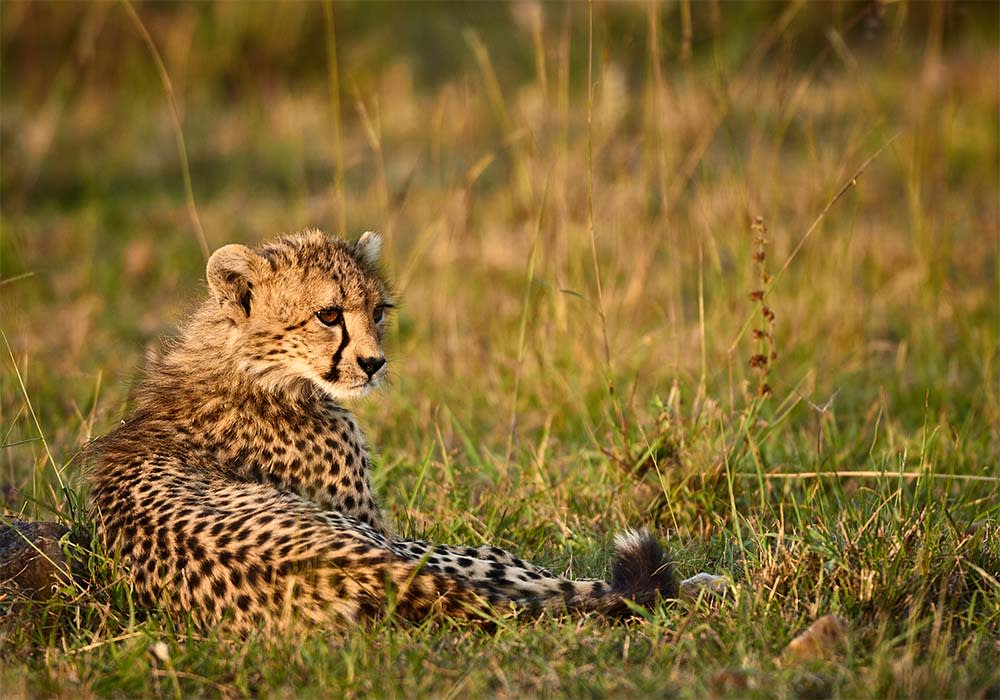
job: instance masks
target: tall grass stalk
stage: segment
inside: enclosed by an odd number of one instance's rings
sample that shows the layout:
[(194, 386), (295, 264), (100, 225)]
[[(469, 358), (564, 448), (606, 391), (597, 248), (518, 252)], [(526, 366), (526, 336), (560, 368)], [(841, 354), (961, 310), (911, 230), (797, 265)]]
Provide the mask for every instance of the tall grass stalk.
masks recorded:
[(518, 333), (513, 390), (511, 400), (511, 415), (509, 425), (509, 434), (504, 462), (507, 468), (514, 449), (514, 443), (516, 435), (518, 403), (521, 378), (526, 348), (526, 341), (529, 315), (531, 307), (531, 298), (535, 277), (535, 269), (542, 228), (542, 223), (548, 201), (551, 172), (546, 177), (541, 199), (539, 203), (530, 250), (528, 256), (524, 293), (522, 301), (522, 311)]
[(127, 14), (141, 35), (155, 64), (169, 106), (182, 174), (188, 215), (204, 257), (207, 261), (210, 251), (205, 232), (200, 219), (194, 193), (182, 123), (173, 88), (168, 72), (156, 45), (130, 0), (120, 0)]
[(604, 367), (607, 385), (609, 400), (615, 401), (612, 373), (612, 361), (600, 266), (598, 258), (594, 214), (594, 183), (593, 142), (594, 86), (593, 61), (594, 48), (593, 41), (593, 0), (588, 0), (587, 68), (587, 229), (589, 237), (592, 267), (596, 292), (597, 309), (603, 346)]
[(329, 100), (329, 112), (333, 143), (334, 163), (334, 176), (333, 185), (334, 203), (337, 219), (337, 233), (343, 235), (347, 233), (347, 201), (344, 188), (344, 171), (345, 167), (341, 129), (341, 110), (340, 75), (337, 54), (336, 33), (333, 4), (332, 0), (323, 0), (324, 32), (326, 44), (327, 68), (327, 81)]

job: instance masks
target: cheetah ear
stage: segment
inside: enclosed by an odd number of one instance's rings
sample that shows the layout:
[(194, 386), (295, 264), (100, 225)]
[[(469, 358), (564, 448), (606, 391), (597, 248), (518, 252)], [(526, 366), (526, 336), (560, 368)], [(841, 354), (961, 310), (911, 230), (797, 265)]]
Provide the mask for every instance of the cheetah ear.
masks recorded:
[(358, 255), (371, 266), (377, 263), (382, 245), (382, 240), (380, 235), (376, 232), (370, 231), (365, 231), (358, 240), (355, 245), (355, 249)]
[(230, 244), (216, 250), (208, 260), (206, 271), (207, 280), (213, 297), (233, 321), (239, 321), (250, 316), (254, 284), (259, 278), (263, 259), (246, 246), (235, 244)]

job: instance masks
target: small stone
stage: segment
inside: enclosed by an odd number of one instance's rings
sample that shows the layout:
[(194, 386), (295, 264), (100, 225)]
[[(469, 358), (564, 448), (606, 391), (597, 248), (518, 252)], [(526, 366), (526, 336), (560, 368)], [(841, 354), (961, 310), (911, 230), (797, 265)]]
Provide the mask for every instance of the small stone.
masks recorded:
[(157, 641), (150, 645), (149, 650), (150, 654), (158, 661), (161, 663), (166, 664), (170, 662), (170, 656), (169, 649), (166, 643), (162, 641)]
[(719, 597), (724, 597), (730, 590), (732, 586), (729, 580), (722, 576), (701, 572), (680, 582), (680, 592), (681, 598), (695, 600), (703, 591)]
[(781, 660), (786, 663), (802, 663), (821, 660), (835, 660), (841, 657), (846, 648), (848, 639), (848, 625), (843, 619), (835, 615), (825, 615), (814, 622), (804, 631), (790, 641), (781, 654)]

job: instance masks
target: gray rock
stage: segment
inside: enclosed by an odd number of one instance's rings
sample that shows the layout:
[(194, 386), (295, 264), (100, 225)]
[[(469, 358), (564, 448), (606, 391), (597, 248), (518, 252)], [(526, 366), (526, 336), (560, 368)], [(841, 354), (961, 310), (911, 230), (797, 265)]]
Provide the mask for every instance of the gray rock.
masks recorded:
[(703, 592), (723, 598), (732, 588), (732, 584), (725, 577), (702, 572), (681, 581), (679, 588), (681, 597), (690, 600), (696, 600)]

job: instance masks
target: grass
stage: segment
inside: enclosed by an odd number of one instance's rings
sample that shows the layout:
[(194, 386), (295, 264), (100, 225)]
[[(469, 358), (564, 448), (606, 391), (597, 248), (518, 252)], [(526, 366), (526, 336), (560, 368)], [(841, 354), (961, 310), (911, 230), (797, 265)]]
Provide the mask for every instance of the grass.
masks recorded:
[[(996, 697), (1000, 692), (1000, 465), (1000, 324), (996, 17), (973, 6), (895, 3), (876, 17), (857, 4), (750, 6), (685, 3), (667, 6), (594, 6), (592, 40), (586, 5), (401, 9), (396, 34), (384, 28), (388, 6), (254, 5), (136, 6), (173, 86), (169, 102), (157, 64), (123, 6), (3, 4), (0, 326), (12, 350), (0, 359), (0, 480), (6, 513), (79, 521), (83, 491), (78, 450), (123, 417), (144, 354), (203, 294), (203, 254), (188, 206), (193, 200), (210, 247), (307, 227), (384, 232), (386, 264), (400, 291), (401, 306), (388, 342), (393, 386), (353, 407), (380, 452), (376, 486), (400, 531), (443, 541), (500, 544), (570, 576), (602, 576), (613, 533), (629, 525), (648, 524), (667, 539), (682, 577), (704, 570), (729, 576), (737, 587), (732, 600), (670, 603), (624, 626), (590, 618), (503, 622), (493, 632), (436, 619), (415, 627), (384, 620), (350, 634), (322, 630), (293, 639), (240, 641), (196, 634), (155, 612), (136, 611), (111, 565), (88, 590), (66, 590), (42, 611), (9, 613), (0, 625), (2, 696), (504, 697)], [(815, 619), (829, 612), (848, 620), (851, 639), (845, 655), (798, 666), (778, 661), (785, 644)], [(45, 34), (65, 48), (40, 53)]]

